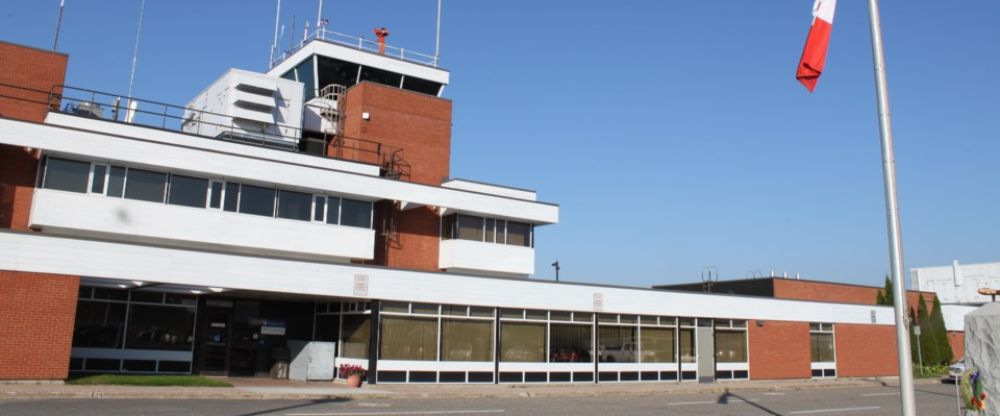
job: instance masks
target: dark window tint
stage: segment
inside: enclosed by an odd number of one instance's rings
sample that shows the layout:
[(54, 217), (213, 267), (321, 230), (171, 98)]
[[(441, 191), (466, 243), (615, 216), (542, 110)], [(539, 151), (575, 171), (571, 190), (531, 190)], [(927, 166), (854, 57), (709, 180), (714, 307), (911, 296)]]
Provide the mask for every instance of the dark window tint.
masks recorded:
[(440, 90), (441, 84), (418, 78), (407, 76), (403, 81), (403, 89), (404, 89), (430, 95), (437, 96)]
[(74, 323), (73, 342), (73, 347), (117, 348), (121, 346), (123, 325), (127, 306), (123, 303), (117, 303), (86, 301), (81, 300), (77, 304), (76, 318)]
[(275, 189), (248, 185), (242, 185), (239, 204), (239, 212), (249, 214), (273, 217), (274, 215)]
[(222, 201), (222, 196), (223, 182), (212, 182), (210, 188), (210, 195), (209, 208), (220, 208)]
[(495, 235), (496, 219), (485, 219), (485, 242), (495, 242)]
[(317, 65), (318, 69), (320, 89), (334, 83), (348, 87), (353, 86), (357, 80), (359, 65), (332, 58), (324, 57), (318, 57)]
[(326, 222), (329, 224), (338, 224), (339, 220), (340, 206), (340, 198), (328, 197), (327, 200), (327, 205)]
[(480, 217), (476, 217), (464, 215), (458, 215), (458, 222), (457, 226), (458, 238), (460, 239), (476, 241), (483, 241), (484, 236), (483, 235), (484, 219)]
[(441, 239), (446, 240), (453, 239), (456, 220), (457, 216), (453, 214), (442, 218), (441, 221)]
[(165, 173), (136, 169), (129, 169), (127, 175), (125, 194), (125, 198), (154, 202), (163, 202), (166, 184), (167, 175)]
[(49, 157), (47, 163), (44, 183), (43, 188), (85, 193), (86, 194), (90, 170), (90, 163)]
[(531, 247), (531, 225), (523, 223), (508, 221), (507, 224), (507, 233), (506, 244), (523, 246), (527, 247)]
[(223, 208), (225, 211), (236, 212), (239, 199), (240, 184), (236, 183), (231, 183), (227, 182), (225, 185), (225, 191), (224, 204)]
[(393, 72), (371, 67), (363, 66), (361, 72), (361, 81), (370, 81), (398, 88), (402, 79), (402, 75), (398, 73)]
[(325, 212), (326, 198), (318, 196), (314, 198), (315, 203), (314, 206), (314, 212), (313, 221), (323, 221)]
[(129, 315), (128, 336), (126, 348), (169, 350), (190, 350), (192, 346), (195, 310), (194, 308), (132, 304)]
[(169, 204), (193, 207), (204, 208), (207, 195), (208, 185), (208, 180), (199, 178), (177, 175), (171, 175), (169, 196), (168, 201)]
[(371, 227), (372, 203), (367, 201), (359, 201), (344, 198), (346, 199), (342, 199), (341, 216), (341, 225), (367, 228)]
[(304, 83), (304, 99), (309, 100), (315, 96), (315, 92), (314, 64), (313, 57), (311, 57), (299, 64), (295, 69), (297, 81)]
[(280, 190), (278, 193), (278, 217), (283, 218), (309, 221), (312, 197), (312, 195), (299, 192)]
[(114, 197), (122, 197), (123, 195), (126, 171), (126, 167), (116, 166), (112, 166), (109, 173), (107, 189), (107, 195)]
[(105, 176), (107, 168), (105, 165), (95, 165), (94, 167), (91, 188), (91, 193), (103, 194), (105, 185)]

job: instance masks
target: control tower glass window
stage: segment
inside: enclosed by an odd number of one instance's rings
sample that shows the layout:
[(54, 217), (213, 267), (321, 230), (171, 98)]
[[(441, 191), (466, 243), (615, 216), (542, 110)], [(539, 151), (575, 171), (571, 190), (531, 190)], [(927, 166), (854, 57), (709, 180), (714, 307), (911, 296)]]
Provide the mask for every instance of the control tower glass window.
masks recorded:
[(304, 100), (307, 101), (315, 96), (317, 86), (315, 85), (314, 68), (314, 62), (313, 57), (304, 61), (295, 67), (295, 71), (296, 81), (304, 83)]
[(434, 96), (437, 96), (440, 90), (441, 84), (427, 80), (410, 76), (406, 76), (403, 81), (403, 89), (421, 93)]
[(401, 74), (376, 68), (368, 67), (362, 67), (360, 81), (369, 81), (381, 84), (398, 88), (401, 86), (402, 78)]
[(333, 58), (325, 57), (318, 57), (317, 66), (319, 77), (319, 88), (323, 88), (329, 85), (334, 84), (350, 87), (357, 83), (360, 65)]

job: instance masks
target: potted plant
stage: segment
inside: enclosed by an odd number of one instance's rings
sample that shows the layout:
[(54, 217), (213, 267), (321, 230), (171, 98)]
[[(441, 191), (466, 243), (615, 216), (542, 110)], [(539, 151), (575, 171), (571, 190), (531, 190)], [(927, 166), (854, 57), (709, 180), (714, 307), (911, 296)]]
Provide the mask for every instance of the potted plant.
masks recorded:
[(338, 375), (346, 379), (348, 387), (357, 388), (361, 387), (362, 381), (366, 371), (359, 365), (349, 364), (343, 364), (339, 366)]

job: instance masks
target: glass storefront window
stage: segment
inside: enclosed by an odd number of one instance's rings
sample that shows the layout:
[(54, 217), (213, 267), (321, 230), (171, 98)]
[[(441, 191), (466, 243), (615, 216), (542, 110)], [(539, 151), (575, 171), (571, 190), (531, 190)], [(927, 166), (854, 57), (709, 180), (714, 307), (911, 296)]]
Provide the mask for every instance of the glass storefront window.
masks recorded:
[(543, 324), (516, 322), (501, 322), (501, 335), (500, 345), (501, 361), (508, 362), (545, 362), (545, 348), (546, 326)]
[(418, 360), (431, 361), (436, 360), (437, 342), (437, 319), (383, 316), (380, 323), (381, 329), (379, 347), (379, 358), (387, 360)]
[(441, 361), (493, 361), (493, 321), (443, 319), (441, 325)]
[(636, 328), (628, 326), (602, 326), (598, 327), (598, 340), (599, 362), (637, 362), (637, 357)]
[(550, 329), (550, 341), (549, 356), (550, 362), (592, 362), (592, 327), (587, 325), (551, 324)]
[(747, 362), (747, 339), (745, 331), (715, 331), (716, 361), (722, 363), (742, 363)]
[(370, 334), (370, 316), (366, 315), (344, 315), (342, 325), (343, 329), (341, 345), (341, 356), (349, 358), (360, 358), (367, 359), (369, 346)]
[(336, 343), (340, 325), (340, 315), (333, 315), (325, 314), (323, 315), (316, 315), (315, 332), (314, 340), (318, 341), (335, 342)]
[(676, 362), (674, 329), (642, 327), (640, 338), (642, 353), (641, 361), (649, 363), (669, 363)]
[(814, 333), (816, 332), (810, 334), (811, 347), (811, 362), (835, 362), (835, 349), (833, 335), (832, 333)]
[(77, 304), (76, 318), (74, 327), (72, 347), (117, 348), (121, 347), (123, 326), (127, 306), (123, 303), (97, 302), (80, 300)]
[(139, 349), (178, 350), (188, 351), (192, 349), (195, 312), (195, 308), (131, 304), (129, 313), (128, 336), (126, 343), (126, 348)]
[(682, 363), (696, 363), (696, 357), (694, 331), (693, 329), (682, 329), (679, 331), (680, 337), (680, 358)]

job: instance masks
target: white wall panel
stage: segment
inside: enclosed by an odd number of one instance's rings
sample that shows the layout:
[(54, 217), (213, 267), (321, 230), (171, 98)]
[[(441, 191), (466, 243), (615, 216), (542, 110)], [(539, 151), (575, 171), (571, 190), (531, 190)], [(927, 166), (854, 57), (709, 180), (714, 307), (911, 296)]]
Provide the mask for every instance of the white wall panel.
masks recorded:
[[(66, 128), (4, 119), (0, 119), (0, 143), (12, 145), (39, 148), (68, 155), (77, 155), (104, 161), (126, 162), (140, 165), (198, 173), (218, 177), (257, 181), (270, 184), (285, 185), (319, 191), (343, 194), (371, 200), (385, 199), (410, 202), (416, 204), (456, 209), (463, 212), (514, 219), (543, 224), (558, 222), (558, 207), (554, 205), (426, 185), (262, 158), (239, 152), (244, 149), (265, 150), (270, 153), (285, 154), (289, 152), (235, 144), (234, 152), (208, 151), (186, 145), (171, 144), (146, 139), (147, 136), (169, 135), (178, 141), (217, 143), (213, 140), (130, 125), (50, 113), (47, 122), (71, 125), (76, 127)], [(78, 130), (84, 126), (101, 132)], [(129, 134), (141, 138), (124, 137)]]
[(372, 259), (374, 254), (375, 231), (371, 229), (242, 214), (211, 209), (188, 207), (87, 194), (45, 189), (35, 189), (28, 226), (58, 233), (85, 236), (114, 236), (122, 240), (174, 243), (221, 248), (238, 248), (242, 251), (259, 253), (282, 252), (347, 259)]
[(534, 273), (535, 254), (533, 248), (527, 247), (463, 240), (454, 239), (440, 241), (439, 258), (439, 267), (443, 269), (475, 270), (520, 275), (529, 275)]
[(618, 313), (692, 316), (702, 317), (894, 325), (891, 307), (824, 303), (743, 296), (703, 294), (516, 279), (489, 278), (297, 260), (291, 260), (84, 240), (0, 230), (0, 269), (88, 276), (238, 289), (347, 297), (354, 297), (354, 275), (369, 276), (368, 297), (387, 300), (561, 310), (594, 311), (594, 293), (603, 294), (602, 311)]

